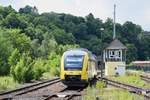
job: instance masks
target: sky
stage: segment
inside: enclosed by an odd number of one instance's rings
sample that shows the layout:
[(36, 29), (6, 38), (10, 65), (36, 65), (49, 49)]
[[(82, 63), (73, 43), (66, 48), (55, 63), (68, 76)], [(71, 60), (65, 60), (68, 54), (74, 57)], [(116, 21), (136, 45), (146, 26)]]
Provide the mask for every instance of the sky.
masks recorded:
[(59, 13), (63, 13), (72, 14), (76, 16), (83, 16), (83, 17), (91, 13), (97, 18), (99, 18), (103, 20), (104, 22), (109, 16), (109, 18), (113, 18), (113, 7), (115, 3), (116, 5), (116, 22), (123, 24), (123, 23), (127, 21), (131, 21), (136, 24), (141, 25), (144, 30), (146, 31), (150, 31), (150, 0), (0, 0), (0, 5), (2, 6), (6, 6), (10, 5), (15, 9), (18, 11), (20, 7), (21, 8), (27, 6), (25, 5), (36, 6), (38, 9), (39, 13), (46, 12), (51, 12), (51, 11)]

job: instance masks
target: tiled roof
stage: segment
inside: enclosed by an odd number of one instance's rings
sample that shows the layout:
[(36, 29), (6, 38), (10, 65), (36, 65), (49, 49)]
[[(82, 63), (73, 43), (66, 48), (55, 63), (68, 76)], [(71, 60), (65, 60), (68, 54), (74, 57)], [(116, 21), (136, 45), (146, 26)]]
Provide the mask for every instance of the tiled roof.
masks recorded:
[(126, 49), (128, 48), (117, 39), (114, 39), (108, 46), (106, 49)]

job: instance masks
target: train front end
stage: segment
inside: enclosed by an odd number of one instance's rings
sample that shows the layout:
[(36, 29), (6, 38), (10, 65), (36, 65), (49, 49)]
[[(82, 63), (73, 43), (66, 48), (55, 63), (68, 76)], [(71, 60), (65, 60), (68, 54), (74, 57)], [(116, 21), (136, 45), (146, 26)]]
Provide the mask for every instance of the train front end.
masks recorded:
[(63, 83), (69, 86), (82, 86), (87, 84), (88, 82), (87, 68), (88, 64), (88, 53), (84, 51), (76, 49), (74, 50), (69, 50), (64, 53), (61, 60), (61, 68), (60, 77)]

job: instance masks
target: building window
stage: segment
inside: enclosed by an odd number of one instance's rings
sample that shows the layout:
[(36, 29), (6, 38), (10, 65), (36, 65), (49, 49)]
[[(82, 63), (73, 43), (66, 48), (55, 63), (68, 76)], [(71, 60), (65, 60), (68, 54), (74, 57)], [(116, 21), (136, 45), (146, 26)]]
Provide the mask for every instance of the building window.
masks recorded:
[(115, 57), (118, 58), (120, 58), (121, 54), (119, 50), (118, 49), (115, 53)]
[(108, 56), (110, 60), (115, 60), (120, 61), (122, 56), (121, 55), (121, 50), (110, 50), (109, 52), (109, 56)]
[(109, 58), (114, 58), (115, 54), (115, 51), (109, 51)]
[(121, 57), (121, 52), (119, 50), (119, 57)]

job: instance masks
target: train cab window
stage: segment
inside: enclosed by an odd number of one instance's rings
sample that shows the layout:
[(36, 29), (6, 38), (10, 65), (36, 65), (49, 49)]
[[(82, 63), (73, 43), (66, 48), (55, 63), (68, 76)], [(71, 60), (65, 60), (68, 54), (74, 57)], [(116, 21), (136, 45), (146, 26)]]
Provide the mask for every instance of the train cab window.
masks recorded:
[(65, 66), (64, 65), (65, 69), (82, 69), (83, 64), (83, 60), (84, 56), (82, 55), (78, 55), (74, 56), (72, 55), (70, 56), (66, 56), (65, 59), (65, 64), (64, 62)]

